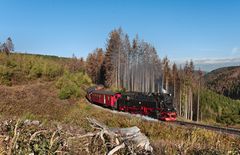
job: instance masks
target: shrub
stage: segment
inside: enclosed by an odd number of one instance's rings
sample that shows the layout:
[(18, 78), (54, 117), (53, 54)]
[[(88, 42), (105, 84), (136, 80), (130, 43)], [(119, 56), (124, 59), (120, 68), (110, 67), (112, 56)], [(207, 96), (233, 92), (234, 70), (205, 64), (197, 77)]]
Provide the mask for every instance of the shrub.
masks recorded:
[(50, 62), (46, 62), (44, 65), (44, 68), (43, 73), (47, 78), (52, 79), (53, 79), (58, 76), (62, 75), (64, 70), (63, 67), (58, 64)]
[(60, 99), (66, 99), (70, 98), (73, 93), (70, 87), (68, 86), (61, 88), (58, 96), (59, 96)]
[[(14, 53), (8, 56), (4, 55), (5, 54), (0, 53), (0, 60), (1, 72), (0, 74), (1, 84), (6, 84), (10, 83), (9, 81), (13, 80), (13, 82), (18, 82), (18, 83), (31, 79), (40, 78), (44, 78), (48, 80), (52, 80), (56, 79), (56, 77), (62, 76), (64, 72), (64, 70), (67, 70), (67, 67), (65, 67), (70, 59), (64, 59), (55, 57), (24, 54), (20, 54)], [(21, 76), (21, 81), (12, 78), (14, 72), (14, 74), (22, 75)]]
[(30, 77), (34, 77), (39, 78), (42, 76), (43, 72), (42, 67), (41, 68), (40, 64), (36, 63), (37, 64), (33, 64), (35, 65), (31, 68), (30, 73)]
[(11, 69), (7, 67), (3, 66), (0, 65), (0, 84), (11, 85), (11, 80), (13, 76), (13, 73)]
[(71, 73), (67, 72), (56, 82), (56, 86), (59, 90), (59, 94), (58, 95), (60, 99), (67, 99), (71, 97), (71, 96), (76, 97), (83, 97), (85, 94), (85, 90), (91, 83), (91, 81), (89, 77), (85, 74), (80, 72), (78, 73)]
[(17, 66), (17, 63), (14, 61), (10, 61), (12, 60), (7, 59), (6, 66), (10, 68), (13, 68)]
[(229, 125), (240, 124), (240, 115), (236, 115), (228, 114), (226, 115), (219, 116), (216, 118), (216, 122), (225, 124)]

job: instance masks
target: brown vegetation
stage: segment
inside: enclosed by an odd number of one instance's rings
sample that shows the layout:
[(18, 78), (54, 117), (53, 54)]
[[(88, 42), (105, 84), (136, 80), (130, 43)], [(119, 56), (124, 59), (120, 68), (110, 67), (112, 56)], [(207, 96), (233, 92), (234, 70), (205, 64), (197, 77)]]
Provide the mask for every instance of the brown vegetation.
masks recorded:
[[(176, 126), (166, 123), (154, 122), (143, 120), (139, 118), (108, 112), (107, 110), (103, 110), (91, 105), (84, 100), (77, 101), (72, 99), (64, 100), (58, 99), (58, 91), (54, 85), (54, 83), (49, 82), (45, 83), (39, 83), (30, 85), (14, 86), (10, 87), (6, 86), (1, 86), (0, 103), (1, 119), (16, 117), (27, 119), (35, 119), (39, 120), (48, 126), (55, 122), (63, 125), (65, 124), (70, 130), (71, 126), (75, 129), (72, 133), (81, 131), (84, 133), (92, 130), (86, 118), (91, 117), (95, 118), (110, 127), (127, 127), (138, 126), (144, 134), (149, 137), (152, 145), (153, 145), (155, 154), (173, 154), (180, 153), (184, 154), (203, 153), (217, 154), (236, 153), (240, 150), (239, 138), (225, 135), (201, 129), (191, 128), (187, 128)], [(75, 142), (72, 151), (78, 148), (76, 147), (82, 144), (80, 140)], [(73, 127), (77, 127), (77, 129)]]
[(209, 73), (205, 75), (206, 86), (210, 89), (218, 93), (234, 99), (240, 99), (240, 67), (238, 66), (234, 66), (236, 67), (230, 67), (220, 68)]

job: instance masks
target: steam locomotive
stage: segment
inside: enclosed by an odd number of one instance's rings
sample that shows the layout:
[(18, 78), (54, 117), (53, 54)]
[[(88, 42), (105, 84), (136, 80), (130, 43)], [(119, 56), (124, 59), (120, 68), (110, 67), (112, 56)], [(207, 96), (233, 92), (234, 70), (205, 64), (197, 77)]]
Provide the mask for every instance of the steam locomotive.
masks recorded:
[(164, 121), (175, 121), (177, 116), (176, 110), (175, 109), (173, 105), (173, 98), (171, 94), (165, 93), (153, 93), (131, 92), (121, 93), (117, 92), (107, 91), (101, 88), (100, 89), (96, 86), (87, 89), (87, 93), (86, 98), (92, 103), (113, 109), (126, 112), (148, 116)]

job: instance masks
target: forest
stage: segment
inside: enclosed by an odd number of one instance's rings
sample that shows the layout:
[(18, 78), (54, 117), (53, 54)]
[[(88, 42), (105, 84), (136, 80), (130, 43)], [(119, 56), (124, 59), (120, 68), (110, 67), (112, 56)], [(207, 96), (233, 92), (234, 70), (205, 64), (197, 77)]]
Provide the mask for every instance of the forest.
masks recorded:
[[(197, 121), (211, 122), (215, 122), (227, 124), (240, 124), (239, 120), (240, 110), (240, 101), (231, 99), (220, 94), (214, 89), (209, 89), (209, 82), (211, 82), (206, 74), (199, 69), (195, 69), (193, 61), (188, 61), (182, 67), (170, 61), (166, 56), (161, 58), (155, 48), (149, 43), (136, 37), (131, 42), (128, 36), (120, 29), (116, 29), (109, 33), (106, 45), (106, 49), (96, 48), (86, 59), (78, 58), (73, 54), (72, 58), (66, 58), (54, 56), (42, 55), (24, 54), (13, 52), (14, 45), (10, 37), (1, 45), (2, 49), (0, 53), (0, 84), (10, 86), (31, 83), (39, 80), (52, 82), (56, 81), (55, 86), (58, 90), (58, 97), (63, 100), (73, 98), (84, 97), (85, 90), (90, 83), (99, 84), (104, 84), (106, 87), (115, 91), (127, 91), (150, 92), (160, 92), (164, 89), (173, 95), (174, 99), (174, 105), (178, 113), (179, 118)], [(214, 77), (214, 74), (208, 74)]]
[(217, 92), (218, 93), (231, 98), (234, 99), (240, 99), (240, 66), (229, 66), (231, 67), (227, 67), (219, 68), (205, 75), (206, 86), (210, 89)]
[[(224, 109), (220, 112), (213, 112), (215, 117), (209, 117), (209, 115), (205, 115), (206, 107), (210, 107), (216, 101), (204, 100), (208, 95), (206, 92), (204, 76), (204, 72), (199, 69), (196, 69), (192, 60), (188, 61), (182, 66), (170, 61), (166, 56), (161, 58), (153, 45), (141, 39), (140, 40), (137, 34), (132, 41), (129, 38), (128, 34), (124, 33), (122, 29), (118, 28), (110, 32), (108, 38), (107, 37), (106, 49), (96, 48), (93, 52), (89, 54), (86, 60), (86, 71), (94, 83), (99, 84), (103, 84), (111, 89), (121, 91), (153, 92), (161, 92), (165, 90), (173, 95), (174, 99), (174, 104), (177, 109), (178, 115), (186, 119), (198, 121), (205, 120), (210, 118), (216, 120), (217, 116), (220, 117), (222, 113), (226, 113)], [(235, 112), (238, 116), (238, 110), (240, 111), (239, 101), (233, 101), (237, 108), (237, 112)], [(210, 93), (213, 94), (212, 100), (216, 99), (218, 94)], [(220, 101), (219, 106), (223, 105), (222, 101)], [(232, 112), (230, 109), (229, 114)]]

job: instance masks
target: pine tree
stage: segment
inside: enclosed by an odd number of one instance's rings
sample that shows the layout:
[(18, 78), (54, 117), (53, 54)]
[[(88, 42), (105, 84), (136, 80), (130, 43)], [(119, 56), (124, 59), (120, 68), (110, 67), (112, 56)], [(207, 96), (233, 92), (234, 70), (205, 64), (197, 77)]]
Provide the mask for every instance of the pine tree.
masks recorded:
[(135, 78), (136, 77), (136, 73), (138, 61), (138, 45), (139, 47), (138, 42), (139, 42), (138, 38), (138, 35), (135, 35), (137, 36), (133, 39), (132, 48), (130, 52), (130, 69), (131, 79), (130, 77), (131, 81), (131, 89), (129, 90), (134, 91), (138, 90), (137, 89), (137, 82)]
[(104, 74), (105, 80), (105, 85), (109, 87), (112, 86), (118, 87), (119, 75), (119, 69), (118, 64), (120, 64), (119, 56), (120, 50), (120, 45), (121, 41), (119, 32), (117, 30), (113, 30), (110, 34), (109, 36), (109, 40), (107, 42), (107, 47), (105, 56), (103, 65), (104, 69), (105, 76)]
[(123, 63), (122, 63), (124, 67), (122, 68), (124, 68), (123, 75), (123, 87), (128, 90), (130, 90), (130, 58), (131, 46), (128, 35), (126, 34), (123, 41), (124, 58), (124, 59)]
[(96, 53), (90, 53), (87, 58), (86, 63), (86, 71), (87, 73), (91, 78), (94, 83), (98, 82), (97, 81), (97, 71), (96, 66), (97, 68), (96, 59)]
[(169, 91), (169, 84), (170, 74), (169, 61), (167, 57), (166, 56), (163, 60), (163, 78), (162, 85), (163, 89), (167, 89), (165, 90)]
[(177, 90), (176, 89), (176, 84), (177, 76), (178, 72), (176, 63), (174, 63), (172, 67), (172, 77), (173, 83), (172, 81), (173, 85), (173, 95), (175, 99), (176, 93)]
[(96, 60), (97, 66), (96, 71), (97, 69), (96, 74), (97, 72), (96, 79), (97, 77), (96, 82), (98, 84), (104, 84), (104, 80), (103, 65), (104, 57), (104, 53), (102, 49), (103, 48), (98, 48), (95, 50), (96, 54)]

